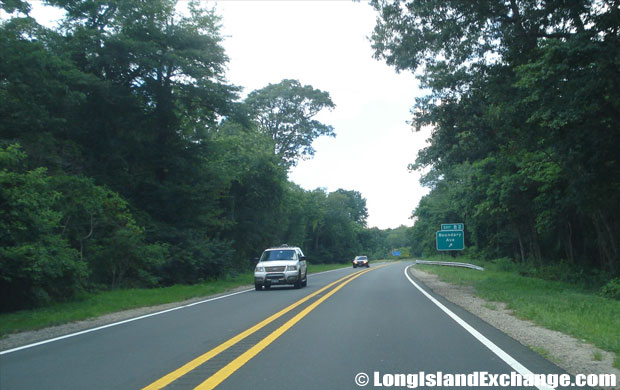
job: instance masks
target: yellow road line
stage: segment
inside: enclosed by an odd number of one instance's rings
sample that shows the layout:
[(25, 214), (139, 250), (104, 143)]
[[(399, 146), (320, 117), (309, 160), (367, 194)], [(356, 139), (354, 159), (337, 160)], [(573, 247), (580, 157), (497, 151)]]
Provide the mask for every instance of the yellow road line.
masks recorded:
[(348, 278), (356, 277), (360, 274), (350, 274), (335, 281), (294, 303), (262, 321), (241, 333), (235, 336), (209, 351), (182, 366), (176, 370), (168, 374), (147, 386), (141, 390), (156, 390), (161, 389), (227, 349), (271, 323), (290, 311), (312, 298), (328, 289), (338, 283)]
[(209, 390), (213, 389), (236, 371), (259, 353), (313, 310), (319, 305), (347, 284), (363, 274), (368, 272), (385, 266), (385, 265), (380, 266), (357, 273), (352, 277), (342, 283), (325, 295), (304, 309), (290, 320), (248, 350), (196, 387), (195, 390)]

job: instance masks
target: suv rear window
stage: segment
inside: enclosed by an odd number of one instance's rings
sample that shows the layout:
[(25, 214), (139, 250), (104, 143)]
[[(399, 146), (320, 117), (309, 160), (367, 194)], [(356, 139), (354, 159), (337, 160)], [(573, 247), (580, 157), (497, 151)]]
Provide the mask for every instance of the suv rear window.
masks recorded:
[(275, 250), (265, 251), (262, 255), (260, 259), (261, 262), (265, 261), (280, 260), (292, 260), (296, 259), (295, 254), (295, 250), (286, 249), (288, 250)]

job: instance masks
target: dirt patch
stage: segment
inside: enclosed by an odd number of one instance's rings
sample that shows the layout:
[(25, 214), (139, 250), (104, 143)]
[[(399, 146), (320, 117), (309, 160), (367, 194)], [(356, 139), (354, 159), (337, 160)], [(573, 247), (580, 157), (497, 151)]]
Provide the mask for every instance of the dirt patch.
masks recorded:
[[(571, 374), (615, 374), (616, 378), (620, 378), (620, 371), (613, 366), (614, 354), (603, 350), (557, 331), (550, 330), (539, 326), (530, 321), (519, 319), (501, 302), (489, 302), (476, 296), (473, 288), (469, 286), (459, 286), (443, 282), (436, 275), (424, 272), (414, 267), (409, 267), (409, 273), (435, 292), (470, 312), (524, 345), (538, 352)], [(620, 389), (619, 385), (618, 387), (605, 389)]]
[(235, 288), (223, 293), (209, 296), (193, 298), (185, 301), (133, 309), (118, 312), (105, 315), (100, 317), (36, 330), (10, 334), (0, 340), (0, 351), (3, 351), (35, 343), (102, 326), (134, 318), (153, 313), (158, 312), (225, 295), (250, 289), (254, 287), (252, 284)]

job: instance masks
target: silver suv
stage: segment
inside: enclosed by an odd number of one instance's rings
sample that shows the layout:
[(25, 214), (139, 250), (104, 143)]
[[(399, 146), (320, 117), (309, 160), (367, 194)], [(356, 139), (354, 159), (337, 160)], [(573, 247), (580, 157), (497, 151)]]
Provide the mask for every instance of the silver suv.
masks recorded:
[(265, 250), (256, 266), (254, 274), (255, 284), (256, 291), (260, 291), (264, 286), (267, 290), (273, 285), (294, 285), (295, 289), (307, 286), (307, 265), (306, 258), (300, 248), (283, 245), (279, 247), (271, 248)]

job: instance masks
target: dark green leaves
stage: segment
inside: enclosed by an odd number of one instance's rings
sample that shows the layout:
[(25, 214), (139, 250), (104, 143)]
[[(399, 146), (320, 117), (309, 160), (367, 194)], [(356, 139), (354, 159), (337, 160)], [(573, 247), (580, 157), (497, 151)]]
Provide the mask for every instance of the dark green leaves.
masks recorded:
[(460, 1), (376, 1), (371, 2), (381, 15), (372, 39), (376, 54), (400, 70), (415, 70), (430, 93), (417, 101), (414, 116), (415, 127), (433, 126), (431, 144), (420, 152), (412, 168), (427, 168), (423, 183), (432, 189), (413, 214), (417, 219), (414, 231), (419, 252), (433, 251), (432, 233), (447, 219), (465, 220), (466, 236), (471, 251), (490, 257), (511, 257), (524, 261), (547, 262), (559, 259), (587, 268), (599, 268), (611, 273), (620, 273), (620, 244), (615, 233), (620, 229), (618, 149), (620, 142), (619, 94), (620, 24), (617, 5), (602, 6), (596, 1)]
[(322, 135), (335, 136), (333, 128), (312, 118), (324, 109), (333, 109), (335, 106), (327, 92), (323, 92), (308, 85), (302, 86), (297, 80), (284, 80), (277, 84), (271, 84), (264, 88), (251, 93), (246, 100), (257, 123), (260, 131), (270, 136), (274, 144), (274, 151), (283, 161), (288, 166), (295, 165), (300, 158), (311, 157), (314, 153), (312, 146), (313, 140)]

